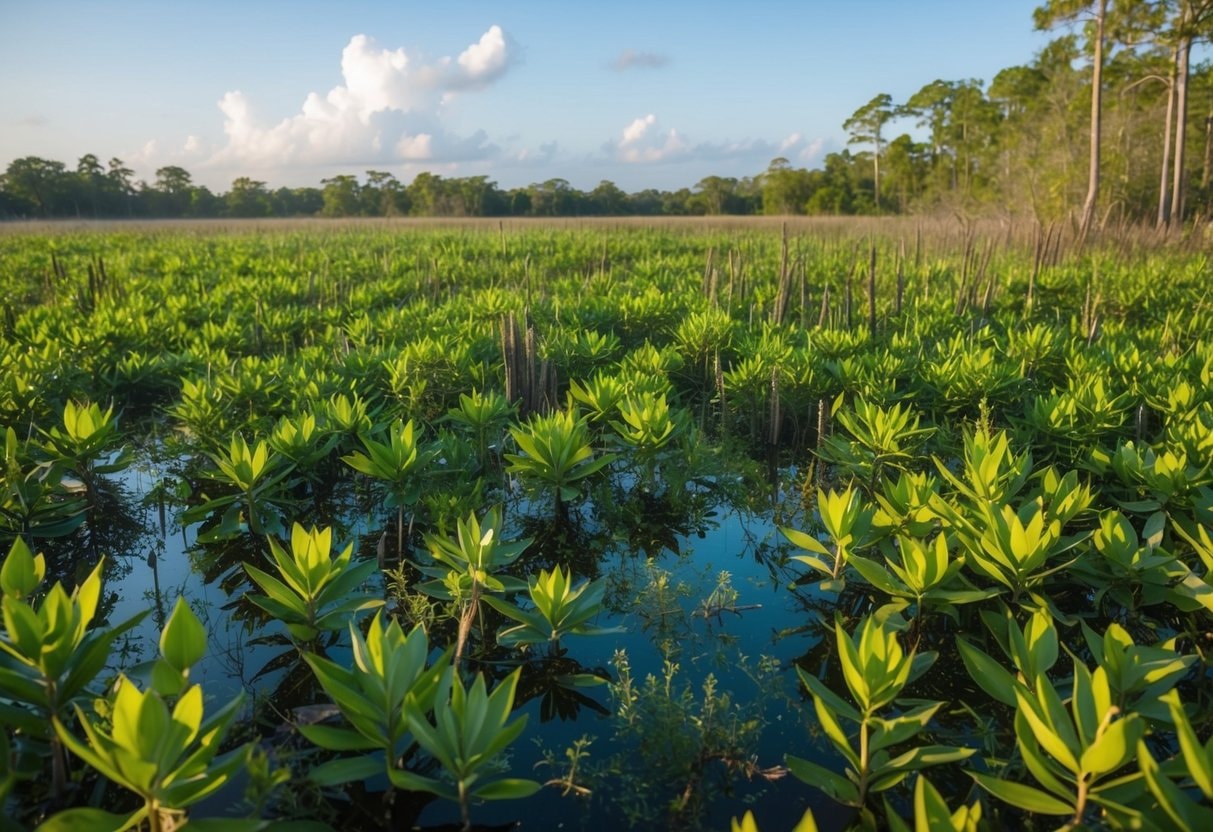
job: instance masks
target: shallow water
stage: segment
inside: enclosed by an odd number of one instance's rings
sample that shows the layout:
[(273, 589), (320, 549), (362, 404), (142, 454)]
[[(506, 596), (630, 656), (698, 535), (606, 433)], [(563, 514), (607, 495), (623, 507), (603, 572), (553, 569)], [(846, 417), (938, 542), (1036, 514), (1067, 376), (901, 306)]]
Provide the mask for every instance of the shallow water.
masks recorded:
[[(537, 537), (525, 559), (570, 563), (576, 575), (589, 571), (607, 580), (607, 609), (597, 622), (600, 626), (625, 628), (621, 634), (567, 638), (557, 663), (617, 681), (619, 656), (625, 653), (635, 688), (643, 688), (649, 675), (658, 680), (651, 691), (669, 691), (675, 709), (624, 728), (619, 717), (620, 701), (606, 684), (579, 690), (581, 703), (561, 691), (545, 698), (534, 660), (526, 668), (518, 697), (532, 696), (515, 711), (529, 715), (527, 729), (508, 752), (510, 775), (545, 780), (563, 775), (564, 751), (581, 737), (592, 738), (576, 782), (594, 793), (580, 798), (550, 786), (530, 799), (475, 805), (472, 818), (485, 825), (515, 824), (524, 829), (600, 829), (628, 827), (724, 828), (751, 807), (765, 829), (790, 828), (811, 804), (823, 829), (841, 828), (849, 814), (791, 776), (778, 776), (785, 752), (821, 760), (824, 746), (811, 734), (811, 702), (801, 701), (791, 666), (819, 643), (814, 631), (800, 632), (811, 620), (804, 590), (788, 591), (797, 571), (783, 566), (789, 548), (772, 519), (772, 512), (733, 506), (700, 489), (688, 503), (638, 492), (625, 478), (613, 485), (630, 502), (597, 512), (591, 502), (580, 504), (567, 525), (543, 519), (540, 507), (519, 496), (507, 506), (507, 525)], [(306, 684), (285, 690), (283, 669), (258, 676), (258, 670), (288, 648), (257, 641), (284, 629), (278, 623), (242, 620), (240, 597), (247, 589), (237, 558), (256, 559), (266, 544), (246, 535), (239, 545), (198, 543), (199, 525), (174, 526), (170, 507), (162, 529), (154, 492), (165, 470), (145, 461), (113, 479), (119, 499), (109, 523), (122, 516), (140, 531), (130, 534), (106, 585), (117, 597), (109, 617), (116, 622), (148, 608), (153, 612), (124, 640), (120, 666), (130, 673), (155, 656), (162, 618), (182, 595), (209, 629), (209, 653), (190, 673), (216, 704), (242, 692), (288, 718), (290, 707), (327, 701), (306, 672), (293, 675)], [(669, 773), (697, 743), (697, 719), (744, 726), (746, 757), (730, 766), (709, 759), (691, 785), (676, 784)], [(380, 530), (375, 514), (350, 511), (345, 521), (361, 554), (373, 557)], [(433, 800), (418, 817), (423, 826), (457, 823), (458, 806)], [(232, 787), (196, 809), (196, 815), (226, 814), (241, 795)], [(706, 715), (704, 685), (710, 674), (716, 711)], [(518, 655), (497, 649), (487, 656), (490, 662), (517, 661)], [(262, 746), (272, 748), (287, 734), (263, 732)], [(336, 662), (348, 661), (348, 650), (339, 644), (328, 651)], [(668, 807), (681, 800), (687, 807), (672, 814)], [(556, 758), (556, 767), (544, 765), (545, 753)], [(385, 593), (381, 582), (370, 591)]]

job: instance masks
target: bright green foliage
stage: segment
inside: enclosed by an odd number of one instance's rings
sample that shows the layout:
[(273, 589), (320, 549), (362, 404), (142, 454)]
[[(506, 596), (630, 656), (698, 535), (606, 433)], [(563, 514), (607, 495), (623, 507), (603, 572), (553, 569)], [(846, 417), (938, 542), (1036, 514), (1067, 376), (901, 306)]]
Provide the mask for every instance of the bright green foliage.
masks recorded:
[(642, 394), (625, 399), (617, 405), (622, 421), (610, 421), (621, 442), (643, 460), (651, 459), (655, 454), (667, 446), (683, 427), (683, 423), (676, 414), (671, 414), (665, 395)]
[(689, 367), (697, 368), (706, 379), (710, 371), (712, 360), (730, 349), (738, 325), (726, 311), (713, 307), (687, 315), (677, 326), (673, 341), (678, 353)]
[(455, 649), (456, 664), (461, 660), (473, 621), (479, 611), (479, 602), (486, 593), (501, 593), (516, 592), (526, 588), (525, 582), (503, 572), (532, 543), (530, 539), (508, 542), (500, 538), (503, 526), (501, 506), (493, 506), (480, 522), (472, 511), (466, 520), (458, 520), (455, 538), (429, 534), (426, 539), (431, 553), (438, 566), (418, 566), (419, 570), (433, 579), (419, 585), (417, 590), (434, 597), (454, 602), (458, 610), (459, 627)]
[(196, 684), (185, 690), (170, 709), (157, 690), (141, 691), (123, 675), (106, 706), (107, 719), (91, 719), (77, 706), (76, 715), (86, 735), (87, 744), (76, 738), (56, 715), (54, 722), (56, 735), (77, 756), (104, 777), (130, 791), (143, 801), (143, 807), (128, 816), (107, 815), (95, 809), (73, 809), (60, 814), (38, 828), (43, 832), (73, 829), (126, 829), (146, 822), (153, 832), (174, 829), (182, 823), (186, 809), (220, 789), (244, 766), (250, 749), (245, 745), (219, 756), (224, 737), (239, 713), (240, 696), (205, 720), (202, 688)]
[(28, 537), (61, 537), (73, 533), (86, 519), (87, 502), (79, 496), (68, 491), (62, 483), (63, 470), (60, 465), (40, 466), (27, 457), (26, 449), (18, 439), (15, 431), (10, 427), (5, 430), (3, 469), (0, 473), (0, 523), (5, 532)]
[(417, 443), (413, 419), (406, 423), (396, 419), (388, 428), (386, 443), (364, 436), (360, 439), (366, 452), (356, 451), (341, 458), (354, 470), (388, 484), (389, 498), (386, 504), (390, 507), (406, 506), (414, 504), (420, 495), (420, 473), (426, 461), (427, 454)]
[(207, 644), (206, 630), (180, 594), (172, 611), (162, 630), (159, 645), (161, 656), (153, 662), (151, 670), (151, 688), (165, 697), (178, 696), (187, 686), (191, 667), (205, 655)]
[(1125, 711), (1133, 711), (1160, 723), (1168, 721), (1168, 710), (1164, 704), (1164, 696), (1187, 674), (1189, 669), (1197, 660), (1196, 655), (1182, 655), (1176, 651), (1178, 639), (1172, 638), (1153, 646), (1135, 644), (1130, 634), (1120, 625), (1114, 622), (1109, 624), (1102, 638), (1083, 622), (1083, 633), (1087, 644), (1099, 666), (1106, 672), (1113, 704)]
[(1185, 577), (1188, 571), (1171, 553), (1160, 546), (1165, 515), (1157, 511), (1147, 520), (1144, 531), (1148, 532), (1146, 540), (1140, 539), (1131, 521), (1118, 510), (1108, 510), (1101, 515), (1099, 528), (1093, 534), (1093, 548), (1100, 557), (1089, 557), (1081, 560), (1075, 567), (1095, 593), (1094, 599), (1097, 610), (1108, 598), (1134, 614), (1140, 609), (1169, 602), (1181, 605), (1186, 601), (1174, 585)]
[(894, 542), (882, 541), (882, 549), (885, 555), (884, 564), (853, 554), (847, 559), (850, 565), (875, 587), (901, 601), (897, 606), (900, 610), (912, 603), (920, 616), (930, 609), (943, 612), (958, 621), (957, 605), (978, 602), (997, 595), (997, 590), (979, 590), (965, 584), (959, 576), (964, 560), (950, 558), (947, 535), (941, 532), (930, 542), (907, 536), (898, 536)]
[(926, 362), (921, 367), (922, 378), (937, 394), (946, 413), (951, 414), (974, 409), (983, 401), (1009, 401), (1014, 392), (1022, 383), (1019, 367), (1005, 359), (992, 347), (975, 349), (959, 334), (952, 342), (952, 348), (947, 354)]
[(574, 379), (570, 381), (569, 393), (573, 401), (585, 408), (590, 421), (597, 424), (605, 423), (616, 413), (617, 409), (628, 393), (628, 387), (619, 376), (598, 372), (585, 383)]
[[(981, 803), (976, 801), (971, 805), (963, 805), (954, 811), (950, 810), (942, 796), (923, 774), (919, 774), (916, 779), (914, 795), (914, 832), (978, 832), (983, 829)], [(885, 798), (885, 815), (890, 832), (910, 832), (911, 827), (896, 814)]]
[[(846, 777), (809, 761), (789, 755), (787, 765), (795, 776), (826, 793), (832, 800), (861, 809), (861, 825), (874, 829), (874, 819), (867, 804), (871, 795), (894, 787), (912, 772), (934, 765), (966, 759), (976, 750), (934, 745), (918, 746), (892, 757), (890, 747), (904, 745), (925, 728), (944, 702), (922, 702), (886, 719), (877, 714), (899, 697), (906, 686), (929, 668), (937, 656), (932, 653), (918, 655), (903, 651), (892, 623), (871, 617), (862, 620), (855, 638), (846, 633), (840, 621), (835, 622), (835, 635), (844, 679), (856, 705), (852, 705), (800, 667), (796, 671), (813, 698), (817, 717), (827, 737), (848, 762)], [(858, 736), (853, 740), (842, 722), (858, 724)]]
[(920, 418), (911, 408), (896, 404), (887, 409), (859, 398), (851, 409), (841, 408), (834, 417), (848, 435), (832, 435), (824, 441), (821, 451), (823, 459), (838, 466), (849, 475), (872, 488), (886, 470), (908, 470), (916, 464), (918, 450), (935, 431), (934, 427), (920, 427)]
[(521, 733), (527, 721), (526, 714), (510, 723), (509, 719), (521, 670), (516, 670), (499, 683), (490, 695), (482, 674), (477, 674), (470, 688), (466, 688), (453, 669), (447, 669), (434, 702), (434, 724), (414, 709), (407, 714), (408, 726), (420, 747), (439, 762), (452, 781), (423, 776), (409, 770), (393, 768), (389, 772), (392, 783), (399, 788), (428, 792), (459, 803), (465, 830), (470, 828), (470, 805), (472, 801), (525, 798), (539, 790), (541, 784), (531, 780), (497, 777), (497, 758)]
[(422, 572), (437, 579), (420, 585), (419, 589), (443, 600), (454, 600), (469, 597), (475, 584), (491, 592), (512, 592), (526, 589), (526, 584), (517, 578), (499, 574), (515, 561), (531, 543), (530, 539), (507, 542), (502, 537), (503, 523), (501, 506), (493, 506), (480, 521), (474, 513), (457, 522), (455, 537), (428, 535), (426, 541), (431, 555), (440, 567), (419, 566)]
[(204, 542), (220, 539), (245, 530), (257, 535), (280, 530), (282, 525), (281, 516), (287, 504), (284, 481), (294, 468), (293, 463), (276, 453), (271, 453), (265, 440), (260, 440), (251, 448), (242, 435), (236, 432), (232, 438), (228, 450), (209, 455), (218, 469), (209, 475), (211, 479), (237, 492), (213, 498), (183, 514), (185, 521), (203, 520), (222, 508), (224, 513), (217, 527), (199, 536)]
[(965, 563), (979, 574), (1010, 590), (1013, 602), (1018, 602), (1021, 596), (1039, 585), (1050, 575), (1069, 566), (1076, 558), (1059, 563), (1056, 558), (1084, 541), (1086, 534), (1063, 536), (1061, 521), (1048, 517), (1041, 501), (1030, 501), (1023, 504), (1018, 511), (1006, 504), (989, 506), (971, 520), (953, 511), (950, 516), (957, 524), (957, 533), (965, 548)]
[(311, 643), (321, 634), (343, 630), (358, 612), (381, 606), (384, 601), (356, 593), (377, 569), (375, 561), (352, 562), (353, 544), (348, 544), (335, 558), (332, 554), (332, 529), (307, 530), (296, 522), (292, 528), (290, 553), (273, 538), (269, 539), (270, 552), (280, 579), (248, 563), (244, 563), (244, 569), (265, 595), (247, 594), (249, 600), (285, 624), (293, 639), (302, 644)]
[(481, 464), (487, 464), (489, 446), (499, 445), (505, 426), (514, 415), (515, 409), (500, 392), (475, 390), (470, 394), (459, 394), (460, 407), (448, 410), (447, 418), (465, 429), (475, 437), (477, 458), (481, 460)]
[(56, 459), (78, 474), (91, 489), (95, 475), (113, 473), (123, 470), (130, 465), (132, 458), (130, 450), (126, 447), (111, 461), (103, 464), (99, 461), (121, 444), (121, 435), (118, 429), (112, 406), (102, 412), (97, 404), (80, 405), (68, 399), (63, 411), (63, 429), (53, 428), (46, 434), (48, 439), (46, 450)]
[(873, 518), (873, 527), (883, 533), (903, 532), (915, 537), (927, 537), (936, 526), (941, 515), (931, 506), (933, 496), (938, 494), (939, 480), (926, 473), (901, 472), (896, 479), (884, 478), (882, 491), (874, 495), (879, 507)]
[[(1018, 680), (1031, 687), (1053, 667), (1059, 657), (1059, 641), (1057, 631), (1047, 610), (1039, 609), (1031, 614), (1026, 625), (1021, 629), (1010, 610), (1004, 606), (1001, 614), (986, 610), (982, 610), (982, 618), (997, 643), (1019, 674)], [(961, 656), (970, 675), (986, 693), (996, 700), (1013, 707), (1017, 704), (1014, 692), (1017, 678), (998, 662), (963, 638), (958, 636), (957, 643)]]
[(1029, 451), (1016, 455), (1011, 449), (1007, 434), (1001, 431), (993, 435), (986, 431), (967, 433), (964, 438), (964, 467), (961, 475), (953, 474), (939, 458), (935, 458), (936, 465), (943, 477), (969, 505), (978, 510), (986, 506), (1003, 503), (1017, 496), (1025, 485), (1032, 470), (1032, 458)]
[(401, 766), (411, 744), (409, 717), (428, 713), (433, 707), (440, 680), (449, 665), (449, 651), (427, 668), (430, 645), (424, 630), (418, 626), (406, 637), (398, 622), (393, 620), (385, 626), (381, 614), (377, 613), (371, 622), (365, 639), (352, 621), (349, 626), (354, 666), (347, 669), (326, 658), (308, 653), (304, 657), (326, 693), (349, 723), (349, 728), (324, 725), (300, 725), (299, 730), (312, 743), (333, 751), (382, 751), (382, 757), (366, 756), (339, 759), (320, 765), (309, 773), (309, 778), (322, 785), (333, 785), (366, 778)]
[(1208, 829), (1213, 825), (1213, 808), (1209, 807), (1213, 799), (1213, 737), (1201, 744), (1177, 693), (1173, 690), (1159, 698), (1167, 708), (1176, 730), (1183, 768), (1181, 777), (1177, 778), (1156, 761), (1145, 742), (1138, 740), (1137, 759), (1150, 790), (1163, 810), (1179, 829), (1191, 830)]
[(413, 419), (405, 423), (398, 419), (388, 427), (386, 443), (363, 435), (359, 436), (366, 453), (356, 451), (341, 458), (354, 470), (385, 483), (389, 494), (384, 505), (397, 508), (397, 555), (404, 554), (404, 508), (415, 504), (420, 497), (422, 475), (433, 454), (431, 450), (420, 447), (416, 439)]
[(602, 611), (602, 601), (606, 586), (605, 580), (585, 581), (574, 588), (571, 574), (558, 567), (551, 572), (543, 570), (529, 581), (528, 590), (534, 609), (522, 609), (501, 599), (486, 597), (485, 601), (500, 612), (519, 623), (498, 632), (498, 643), (513, 646), (551, 643), (557, 646), (561, 638), (570, 635), (598, 635), (622, 632), (622, 627), (598, 628), (588, 623)]
[(1037, 442), (1037, 446), (1050, 449), (1054, 455), (1068, 459), (1078, 459), (1096, 447), (1104, 439), (1114, 434), (1124, 424), (1130, 400), (1128, 393), (1113, 394), (1109, 392), (1106, 382), (1098, 374), (1075, 378), (1069, 389), (1036, 397), (1026, 415), (1026, 422), (1040, 438), (1049, 437), (1050, 441)]
[(350, 436), (361, 436), (370, 432), (373, 422), (366, 402), (356, 394), (349, 396), (336, 392), (324, 404), (324, 414), (330, 428), (340, 433)]
[(1016, 702), (1015, 731), (1018, 748), (1029, 773), (1043, 789), (975, 772), (969, 772), (976, 782), (1000, 800), (1030, 812), (1058, 816), (1070, 816), (1072, 825), (1084, 824), (1096, 809), (1124, 823), (1141, 823), (1142, 812), (1123, 803), (1133, 795), (1132, 781), (1141, 775), (1126, 778), (1114, 776), (1135, 757), (1138, 743), (1145, 731), (1145, 720), (1140, 714), (1124, 711), (1113, 702), (1108, 676), (1103, 666), (1091, 671), (1078, 660), (1074, 664), (1073, 691), (1068, 710), (1049, 679), (1042, 673), (1031, 686), (1016, 682), (1013, 689)]
[(1125, 488), (1125, 498), (1118, 501), (1123, 509), (1136, 514), (1148, 514), (1164, 510), (1168, 515), (1181, 517), (1190, 513), (1200, 492), (1213, 484), (1213, 458), (1207, 453), (1191, 460), (1182, 448), (1158, 451), (1129, 441), (1123, 443), (1111, 454), (1097, 452), (1092, 455), (1093, 466), (1098, 472), (1113, 472)]
[(313, 413), (307, 413), (296, 419), (283, 416), (275, 426), (268, 439), (270, 448), (293, 463), (298, 470), (307, 471), (328, 457), (341, 439), (338, 435), (319, 426), (316, 417)]
[[(745, 814), (739, 822), (735, 817), (730, 819), (730, 832), (760, 832), (758, 825), (751, 810), (747, 810)], [(818, 828), (811, 809), (808, 809), (796, 825), (789, 832), (817, 832)]]
[(586, 420), (565, 409), (546, 415), (536, 415), (520, 427), (510, 427), (510, 433), (522, 453), (504, 455), (509, 464), (508, 471), (541, 488), (551, 489), (557, 510), (567, 501), (576, 499), (580, 494), (580, 482), (599, 472), (615, 459), (614, 455), (603, 454), (596, 457), (590, 445)]
[(795, 545), (814, 554), (793, 556), (798, 560), (807, 564), (831, 579), (820, 584), (823, 590), (841, 590), (845, 584), (841, 574), (853, 552), (869, 544), (869, 536), (875, 512), (865, 505), (862, 494), (855, 486), (850, 486), (842, 492), (818, 490), (817, 506), (823, 524), (833, 543), (832, 550), (811, 535), (791, 528), (780, 527), (781, 532)]
[(90, 696), (89, 687), (106, 665), (113, 641), (136, 625), (147, 613), (142, 613), (104, 631), (90, 628), (101, 597), (103, 562), (98, 563), (86, 579), (70, 594), (57, 582), (36, 605), (32, 600), (46, 571), (42, 555), (33, 556), (22, 540), (15, 540), (0, 571), (1, 606), (5, 631), (0, 641), (0, 699), (0, 723), (18, 729), (31, 737), (50, 740), (54, 791), (60, 795), (66, 783), (66, 763), (57, 739), (50, 733), (52, 719), (66, 715), (73, 704)]
[[(1208, 612), (1213, 612), (1213, 537), (1206, 523), (1194, 524), (1189, 527), (1182, 523), (1175, 526), (1177, 534), (1193, 548), (1204, 565), (1205, 571), (1203, 577), (1189, 569), (1181, 583), (1174, 587), (1174, 592), (1182, 599), (1190, 599), (1191, 603), (1176, 603), (1183, 608), (1195, 609), (1198, 605), (1204, 607)], [(1213, 510), (1213, 497), (1204, 507), (1205, 511)]]

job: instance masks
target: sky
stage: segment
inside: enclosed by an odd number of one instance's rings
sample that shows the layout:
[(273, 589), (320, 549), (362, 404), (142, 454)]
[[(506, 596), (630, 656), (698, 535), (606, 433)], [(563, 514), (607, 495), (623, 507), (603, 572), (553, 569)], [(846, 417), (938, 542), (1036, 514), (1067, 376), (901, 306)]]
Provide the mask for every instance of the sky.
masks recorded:
[(842, 122), (879, 92), (900, 103), (932, 80), (990, 79), (1002, 68), (1029, 62), (1053, 35), (1032, 30), (1032, 11), (1040, 0), (802, 0), (798, 2), (550, 0), (503, 2), (315, 2), (311, 0), (0, 0), (0, 167), (29, 154), (74, 165), (86, 153), (121, 159), (147, 182), (165, 165), (184, 166), (198, 183), (223, 192), (238, 175), (264, 181), (271, 187), (317, 185), (324, 177), (383, 169), (408, 182), (423, 169), (444, 176), (486, 175), (506, 189), (559, 177), (586, 191), (606, 179), (628, 191), (690, 187), (707, 175), (752, 176), (780, 155), (799, 167), (818, 167), (826, 154), (848, 146)]

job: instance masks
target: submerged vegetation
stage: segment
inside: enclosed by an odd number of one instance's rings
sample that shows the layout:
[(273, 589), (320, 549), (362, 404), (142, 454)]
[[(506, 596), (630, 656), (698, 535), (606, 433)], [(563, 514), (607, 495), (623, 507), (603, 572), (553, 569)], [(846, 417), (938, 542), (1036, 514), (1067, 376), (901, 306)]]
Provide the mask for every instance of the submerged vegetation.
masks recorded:
[[(493, 227), (281, 230), (262, 234), (166, 230), (7, 236), (0, 268), (0, 418), (5, 452), (1, 486), (0, 793), (5, 816), (29, 829), (350, 828), (509, 821), (532, 811), (586, 825), (734, 828), (1204, 828), (1213, 814), (1213, 531), (1213, 275), (1203, 250), (1126, 236), (1077, 244), (1048, 229), (886, 225), (861, 237), (840, 227), (614, 227), (508, 229)], [(234, 630), (241, 641), (223, 658), (217, 633)]]

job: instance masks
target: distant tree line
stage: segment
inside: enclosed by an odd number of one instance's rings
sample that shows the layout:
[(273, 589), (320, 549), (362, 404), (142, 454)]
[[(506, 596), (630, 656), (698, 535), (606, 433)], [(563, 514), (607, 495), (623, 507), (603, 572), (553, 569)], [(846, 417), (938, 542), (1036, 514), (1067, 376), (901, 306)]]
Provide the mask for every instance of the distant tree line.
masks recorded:
[(1192, 62), (1193, 46), (1213, 40), (1213, 0), (1049, 0), (1035, 12), (1036, 27), (1068, 31), (1042, 49), (1029, 64), (1002, 69), (989, 84), (977, 79), (933, 80), (902, 102), (878, 93), (844, 122), (849, 149), (827, 155), (819, 169), (797, 168), (786, 158), (775, 158), (764, 172), (745, 178), (708, 176), (689, 189), (625, 192), (608, 180), (585, 192), (558, 178), (506, 190), (484, 176), (448, 177), (422, 172), (407, 186), (386, 170), (326, 178), (316, 187), (270, 189), (265, 182), (241, 176), (219, 195), (193, 182), (190, 172), (179, 166), (160, 167), (153, 182), (136, 181), (121, 159), (83, 155), (74, 166), (33, 156), (13, 160), (0, 177), (0, 217), (162, 217), (429, 216), (434, 217), (808, 214), (839, 215), (938, 212), (1032, 216), (1043, 221), (1069, 217), (1083, 228), (1112, 219), (1167, 224), (1213, 213), (1213, 64)]

